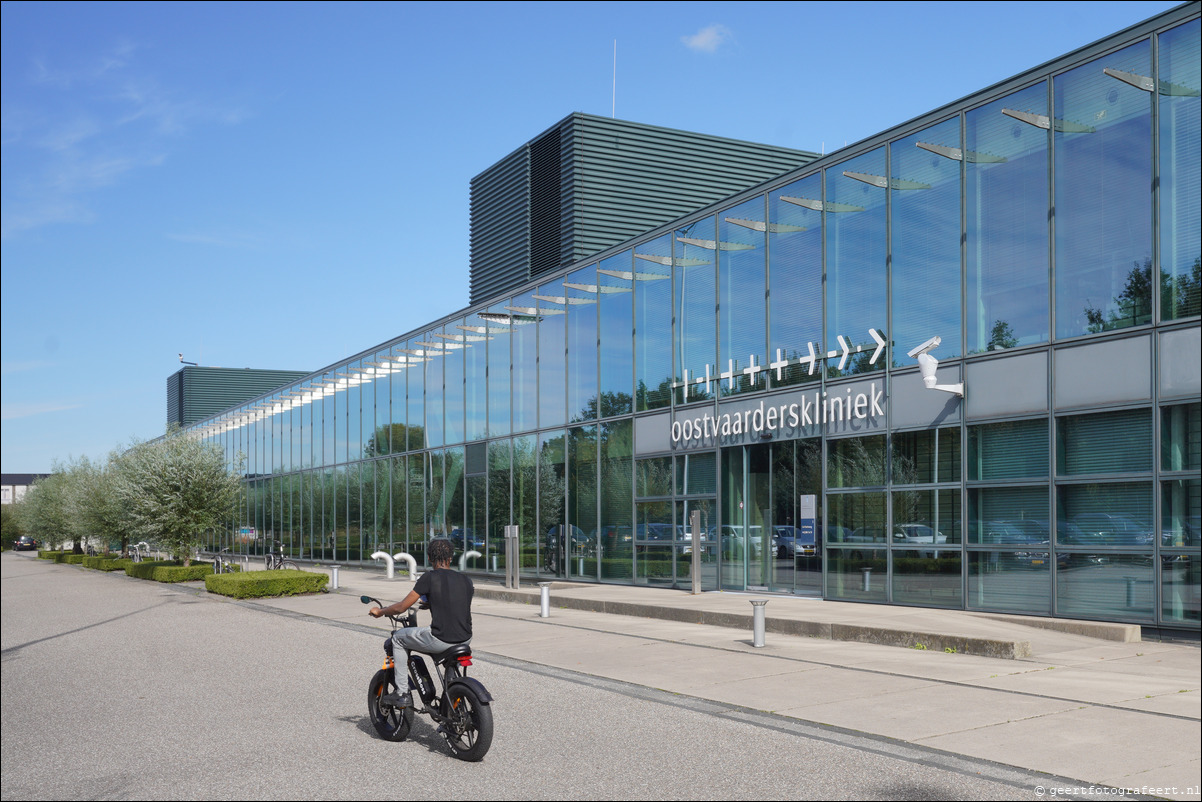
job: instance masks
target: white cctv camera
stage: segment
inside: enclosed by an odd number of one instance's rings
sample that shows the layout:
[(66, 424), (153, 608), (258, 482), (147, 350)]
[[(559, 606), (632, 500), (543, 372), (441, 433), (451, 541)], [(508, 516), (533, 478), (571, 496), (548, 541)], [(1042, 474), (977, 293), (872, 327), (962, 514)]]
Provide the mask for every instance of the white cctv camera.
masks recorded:
[(938, 336), (934, 336), (908, 352), (909, 357), (914, 358), (927, 353), (940, 345), (942, 339)]
[(964, 392), (964, 387), (963, 383), (951, 385), (941, 385), (937, 383), (937, 371), (939, 363), (938, 359), (928, 353), (941, 343), (941, 337), (935, 336), (908, 352), (909, 357), (916, 357), (919, 365), (924, 386), (928, 389), (932, 389), (952, 393), (963, 398)]

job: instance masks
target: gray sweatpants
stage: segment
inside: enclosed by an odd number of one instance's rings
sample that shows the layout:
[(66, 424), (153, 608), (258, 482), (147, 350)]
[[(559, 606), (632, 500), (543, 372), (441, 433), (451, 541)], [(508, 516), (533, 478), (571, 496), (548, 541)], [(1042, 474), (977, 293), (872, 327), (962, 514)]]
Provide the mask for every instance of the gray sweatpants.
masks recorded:
[(427, 654), (436, 654), (451, 648), (457, 644), (447, 643), (433, 636), (429, 626), (423, 627), (407, 627), (397, 630), (392, 639), (396, 645), (410, 650)]

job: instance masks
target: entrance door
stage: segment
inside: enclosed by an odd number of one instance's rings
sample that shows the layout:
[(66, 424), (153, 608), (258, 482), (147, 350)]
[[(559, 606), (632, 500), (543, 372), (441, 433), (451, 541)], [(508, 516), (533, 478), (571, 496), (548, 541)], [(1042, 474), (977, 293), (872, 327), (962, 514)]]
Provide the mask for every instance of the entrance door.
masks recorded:
[(718, 543), (720, 558), (720, 581), (722, 589), (741, 590), (749, 588), (768, 588), (776, 585), (771, 508), (771, 445), (756, 445), (722, 449), (722, 518)]
[(722, 453), (722, 518), (718, 540), (721, 588), (731, 590), (756, 589), (810, 595), (821, 595), (822, 556), (819, 500), (821, 499), (820, 444), (816, 439), (726, 448)]

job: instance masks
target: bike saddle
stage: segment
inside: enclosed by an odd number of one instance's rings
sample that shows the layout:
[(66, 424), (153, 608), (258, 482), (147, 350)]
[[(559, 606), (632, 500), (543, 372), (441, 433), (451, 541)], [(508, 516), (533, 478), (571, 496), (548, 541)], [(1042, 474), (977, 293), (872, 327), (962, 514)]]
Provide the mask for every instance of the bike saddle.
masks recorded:
[(436, 662), (442, 662), (466, 656), (471, 656), (471, 649), (470, 645), (464, 644), (458, 644), (442, 652), (432, 656)]

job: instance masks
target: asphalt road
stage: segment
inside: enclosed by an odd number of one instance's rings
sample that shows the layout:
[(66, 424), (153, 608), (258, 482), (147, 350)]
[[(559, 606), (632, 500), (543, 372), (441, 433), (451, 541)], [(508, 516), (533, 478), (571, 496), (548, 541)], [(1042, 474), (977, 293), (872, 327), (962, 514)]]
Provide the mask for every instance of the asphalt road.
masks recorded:
[(482, 763), (466, 764), (452, 758), (428, 718), (418, 715), (409, 741), (393, 744), (376, 738), (366, 715), (366, 686), (382, 657), (380, 633), (372, 628), (279, 612), (266, 606), (215, 599), (193, 588), (175, 587), (38, 561), (32, 555), (4, 553), (0, 566), (2, 737), (2, 799), (430, 799), (1021, 799), (1042, 797), (1038, 788), (1064, 785), (1054, 778), (901, 743), (497, 656), (478, 653), (474, 673), (493, 694), (496, 728), (492, 749)]

